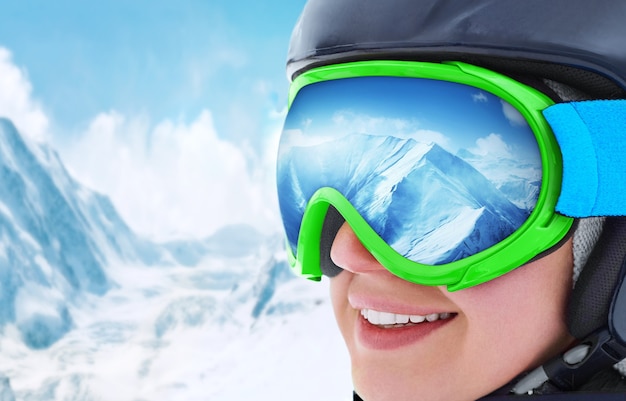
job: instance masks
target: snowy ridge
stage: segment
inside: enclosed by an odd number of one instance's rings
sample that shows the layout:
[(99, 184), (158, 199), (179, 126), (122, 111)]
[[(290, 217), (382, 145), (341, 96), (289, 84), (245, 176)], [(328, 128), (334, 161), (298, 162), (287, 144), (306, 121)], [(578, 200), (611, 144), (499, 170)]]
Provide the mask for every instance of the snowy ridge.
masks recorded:
[[(72, 322), (66, 304), (82, 293), (103, 294), (112, 286), (103, 269), (104, 254), (88, 233), (89, 227), (85, 217), (69, 195), (74, 189), (74, 183), (64, 177), (65, 171), (60, 169), (54, 155), (46, 149), (38, 148), (35, 152), (31, 150), (35, 145), (27, 143), (8, 120), (0, 120), (0, 201), (3, 205), (0, 217), (0, 234), (5, 252), (0, 257), (0, 326), (12, 322), (16, 323), (26, 343), (35, 348), (47, 347), (70, 329)], [(51, 172), (59, 176), (56, 182), (52, 178)]]
[(203, 241), (182, 241), (163, 244), (156, 244), (135, 235), (120, 217), (108, 198), (84, 187), (70, 176), (55, 152), (47, 146), (31, 143), (21, 136), (9, 120), (0, 118), (0, 328), (9, 323), (16, 323), (26, 343), (33, 348), (45, 348), (65, 334), (72, 326), (72, 319), (68, 306), (86, 294), (103, 295), (116, 284), (107, 272), (106, 267), (112, 264), (167, 265), (195, 265), (210, 252), (235, 253), (259, 243), (259, 235), (251, 229), (245, 230), (241, 227), (228, 228)]
[(9, 120), (0, 119), (0, 234), (2, 251), (0, 257), (0, 328), (11, 322), (17, 325), (25, 342), (33, 348), (45, 348), (65, 334), (74, 325), (67, 305), (78, 302), (84, 294), (103, 295), (115, 285), (106, 272), (106, 266), (115, 263), (135, 263), (149, 265), (177, 264), (181, 263), (168, 247), (153, 243), (134, 234), (120, 217), (108, 198), (84, 187), (70, 176), (55, 151), (44, 145), (31, 143), (21, 136)]
[[(527, 218), (527, 213), (513, 204), (505, 193), (464, 160), (454, 156), (437, 145), (433, 145), (418, 165), (398, 185), (392, 196), (402, 202), (402, 209), (407, 209), (403, 216), (393, 215), (389, 218), (402, 219), (393, 223), (390, 227), (403, 227), (401, 232), (394, 231), (385, 233), (394, 247), (407, 256), (421, 255), (419, 259), (429, 263), (443, 263), (467, 256), (485, 248), (501, 240), (515, 230)], [(409, 244), (394, 243), (395, 238), (402, 242), (408, 232), (418, 233), (419, 240)], [(441, 249), (443, 242), (448, 244), (445, 248)]]
[(520, 208), (527, 210), (533, 207), (538, 196), (541, 184), (541, 171), (536, 164), (522, 160), (513, 160), (509, 158), (501, 157), (481, 157), (465, 149), (461, 149), (456, 155), (466, 161), (479, 171), (492, 182), (496, 187), (509, 196), (509, 200)]

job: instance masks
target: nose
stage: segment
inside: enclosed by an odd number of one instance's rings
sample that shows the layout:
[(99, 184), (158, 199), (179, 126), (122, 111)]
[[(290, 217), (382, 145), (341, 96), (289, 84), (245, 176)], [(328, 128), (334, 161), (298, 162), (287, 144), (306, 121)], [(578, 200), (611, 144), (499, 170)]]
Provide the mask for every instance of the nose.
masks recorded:
[(347, 223), (343, 223), (336, 236), (331, 247), (330, 255), (331, 259), (337, 266), (354, 273), (365, 273), (386, 270), (362, 244), (352, 229)]

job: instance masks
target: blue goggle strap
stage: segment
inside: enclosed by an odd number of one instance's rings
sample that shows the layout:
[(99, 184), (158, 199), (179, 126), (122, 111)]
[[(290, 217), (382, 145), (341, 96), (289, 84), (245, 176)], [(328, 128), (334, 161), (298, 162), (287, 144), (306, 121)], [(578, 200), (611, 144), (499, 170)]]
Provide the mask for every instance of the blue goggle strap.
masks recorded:
[(558, 212), (571, 217), (610, 216), (626, 215), (626, 100), (595, 100), (555, 104), (545, 109), (543, 114), (552, 128), (561, 150), (563, 167), (562, 187), (560, 196), (556, 206)]

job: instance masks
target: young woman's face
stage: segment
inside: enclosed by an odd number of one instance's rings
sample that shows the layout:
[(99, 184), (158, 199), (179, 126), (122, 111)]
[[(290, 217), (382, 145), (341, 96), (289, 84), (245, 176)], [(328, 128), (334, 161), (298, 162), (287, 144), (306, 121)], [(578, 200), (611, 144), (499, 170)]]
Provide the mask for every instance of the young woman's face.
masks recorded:
[[(445, 287), (432, 287), (417, 285), (394, 276), (378, 263), (360, 243), (348, 225), (343, 224), (330, 250), (333, 262), (346, 270), (330, 280), (333, 306), (338, 324), (350, 353), (355, 390), (366, 401), (395, 400), (474, 400), (499, 388), (524, 371), (535, 367), (561, 350), (574, 339), (568, 335), (564, 321), (565, 303), (571, 287), (572, 273), (572, 257), (571, 240), (556, 251), (543, 258), (484, 284), (456, 292), (448, 292)], [(402, 324), (391, 324), (392, 320)]]

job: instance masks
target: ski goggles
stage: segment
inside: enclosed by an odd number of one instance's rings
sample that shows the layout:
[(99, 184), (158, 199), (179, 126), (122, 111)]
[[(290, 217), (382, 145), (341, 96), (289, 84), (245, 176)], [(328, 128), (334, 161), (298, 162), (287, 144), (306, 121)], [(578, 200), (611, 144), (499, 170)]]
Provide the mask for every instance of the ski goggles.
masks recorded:
[(555, 103), (537, 90), (494, 72), (470, 65), (454, 62), (440, 64), (402, 61), (365, 61), (327, 66), (311, 70), (296, 78), (290, 89), (289, 107), (280, 141), (277, 165), (277, 187), (290, 264), (297, 273), (313, 280), (321, 279), (320, 244), (325, 219), (330, 206), (335, 207), (365, 247), (389, 272), (416, 284), (446, 286), (453, 291), (486, 282), (522, 265), (560, 242), (572, 227), (574, 219), (555, 212), (562, 182), (562, 161), (558, 143), (541, 111)]

